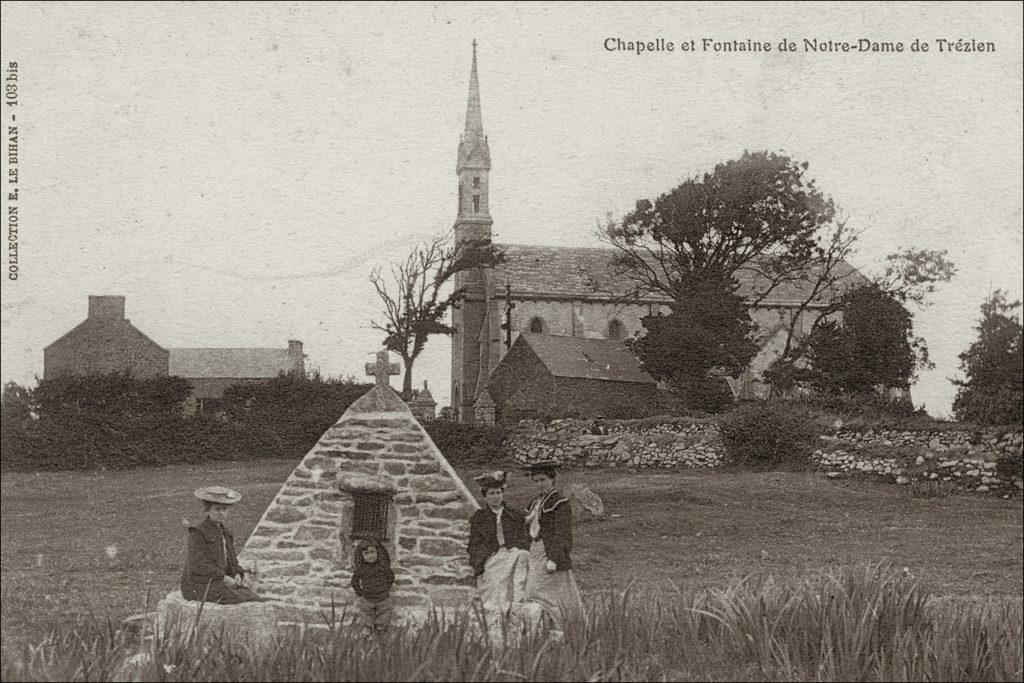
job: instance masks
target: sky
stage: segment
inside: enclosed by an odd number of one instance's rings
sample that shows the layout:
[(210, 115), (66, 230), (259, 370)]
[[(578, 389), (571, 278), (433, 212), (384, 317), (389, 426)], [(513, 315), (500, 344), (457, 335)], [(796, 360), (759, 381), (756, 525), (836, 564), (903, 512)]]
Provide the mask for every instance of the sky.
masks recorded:
[[(936, 368), (922, 373), (912, 396), (936, 416), (949, 414), (960, 354), (974, 338), (979, 305), (996, 287), (1022, 298), (1022, 9), (1018, 3), (527, 4), (9, 3), (2, 4), (2, 64), (18, 63), (19, 279), (2, 284), (2, 380), (31, 384), (42, 374), (43, 348), (85, 318), (88, 294), (125, 294), (130, 321), (162, 346), (284, 347), (290, 338), (304, 341), (308, 365), (326, 374), (362, 376), (383, 338), (370, 324), (383, 310), (367, 277), (372, 267), (402, 258), (411, 245), (450, 227), (456, 215), (456, 148), (465, 117), (472, 39), (478, 40), (483, 119), (492, 155), (490, 204), (496, 242), (595, 246), (594, 225), (748, 150), (772, 150), (809, 163), (808, 172), (863, 235), (853, 264), (869, 275), (880, 271), (886, 255), (905, 247), (947, 249), (959, 272), (915, 317), (915, 332), (926, 339)], [(415, 382), (427, 380), (440, 407), (449, 403), (450, 342), (435, 336), (415, 367)], [(904, 53), (805, 52), (802, 41), (903, 41)], [(605, 40), (696, 42), (697, 52), (634, 52), (605, 50)], [(770, 41), (768, 53), (699, 51), (703, 39)], [(939, 51), (938, 38), (993, 42), (995, 52)], [(915, 38), (929, 43), (929, 53), (908, 51)], [(797, 42), (797, 52), (778, 52), (782, 39)], [(2, 108), (6, 128), (13, 108)]]

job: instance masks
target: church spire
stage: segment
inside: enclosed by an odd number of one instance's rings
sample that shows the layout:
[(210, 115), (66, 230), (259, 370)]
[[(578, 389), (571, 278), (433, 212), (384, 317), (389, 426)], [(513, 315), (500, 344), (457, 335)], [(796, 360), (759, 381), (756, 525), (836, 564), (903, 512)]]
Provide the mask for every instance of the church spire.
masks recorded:
[(477, 54), (476, 50), (477, 44), (474, 38), (472, 45), (472, 61), (465, 127), (465, 135), (483, 136), (482, 111), (480, 97), (477, 63)]
[(459, 141), (456, 171), (459, 181), (459, 200), (455, 231), (458, 239), (490, 239), (490, 228), (492, 221), (489, 213), (488, 178), (491, 164), (488, 140), (483, 129), (477, 60), (476, 41), (472, 43), (472, 61), (465, 127)]

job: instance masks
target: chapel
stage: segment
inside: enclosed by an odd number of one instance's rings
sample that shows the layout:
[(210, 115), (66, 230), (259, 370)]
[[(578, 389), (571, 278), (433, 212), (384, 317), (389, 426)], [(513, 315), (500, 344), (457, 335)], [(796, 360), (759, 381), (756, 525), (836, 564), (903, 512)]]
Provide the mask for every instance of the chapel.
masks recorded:
[[(615, 358), (630, 367), (613, 368), (610, 360), (592, 373), (575, 371), (574, 377), (586, 378), (599, 373), (610, 392), (618, 381), (624, 391), (635, 389), (628, 383), (650, 383), (651, 377), (636, 370), (636, 357), (624, 352), (623, 340), (641, 330), (644, 316), (667, 311), (667, 299), (655, 294), (638, 296), (635, 285), (627, 276), (614, 273), (608, 262), (614, 253), (610, 248), (501, 244), (506, 260), (498, 266), (457, 273), (454, 287), (464, 289), (464, 296), (452, 313), (451, 398), (454, 418), (463, 422), (502, 420), (503, 405), (493, 394), (513, 395), (506, 378), (520, 374), (519, 367), (503, 371), (501, 392), (490, 391), (491, 378), (521, 334), (605, 340), (599, 355), (608, 359)], [(492, 160), (483, 122), (476, 45), (474, 40), (465, 123), (457, 152), (458, 204), (454, 226), (455, 240), (491, 240), (493, 221), (490, 211), (489, 191)], [(800, 313), (799, 306), (804, 296), (797, 285), (782, 285), (751, 308), (751, 317), (758, 325), (761, 347), (745, 374), (727, 380), (735, 398), (756, 398), (767, 393), (758, 377), (781, 353), (789, 325), (795, 321), (799, 332), (807, 332), (824, 300), (818, 301)], [(533, 336), (529, 346), (548, 349), (556, 346), (572, 351), (561, 355), (578, 368), (578, 356), (598, 364), (594, 354), (580, 351), (578, 344), (543, 344)], [(740, 274), (740, 294), (750, 295), (758, 285), (753, 276)], [(655, 415), (663, 406), (654, 399), (637, 407)], [(861, 276), (850, 266), (843, 264), (855, 278)], [(553, 376), (561, 376), (559, 369), (552, 369)]]

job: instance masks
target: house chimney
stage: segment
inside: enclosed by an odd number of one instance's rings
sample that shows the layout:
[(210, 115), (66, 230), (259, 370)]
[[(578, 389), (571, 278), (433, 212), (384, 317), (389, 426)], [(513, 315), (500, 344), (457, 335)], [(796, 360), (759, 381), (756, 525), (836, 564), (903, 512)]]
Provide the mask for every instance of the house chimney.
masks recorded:
[(303, 342), (296, 340), (288, 340), (288, 355), (290, 360), (291, 370), (300, 376), (305, 376), (305, 371), (304, 360), (305, 356), (303, 352)]
[(90, 295), (88, 298), (88, 318), (102, 320), (125, 320), (125, 296), (101, 295)]

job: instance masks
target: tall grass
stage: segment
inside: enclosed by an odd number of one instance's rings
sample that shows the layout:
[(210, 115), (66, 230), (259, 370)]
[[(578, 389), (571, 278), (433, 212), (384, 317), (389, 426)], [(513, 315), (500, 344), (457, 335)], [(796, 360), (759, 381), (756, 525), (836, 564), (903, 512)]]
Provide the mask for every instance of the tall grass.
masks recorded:
[[(145, 648), (150, 656), (139, 671), (143, 680), (421, 681), (446, 680), (512, 681), (537, 680), (950, 680), (998, 681), (1022, 679), (1022, 606), (1017, 599), (940, 603), (930, 600), (909, 577), (883, 564), (860, 566), (812, 576), (804, 581), (785, 585), (772, 580), (742, 581), (725, 590), (698, 593), (684, 588), (656, 594), (625, 591), (591, 598), (586, 620), (568, 625), (560, 641), (539, 630), (493, 646), (472, 613), (447, 621), (434, 618), (419, 628), (396, 627), (381, 641), (363, 641), (347, 630), (284, 632), (273, 641), (256, 646), (218, 633), (200, 634), (186, 628), (156, 635)], [(39, 645), (3, 653), (2, 680), (110, 680), (126, 657), (140, 651), (138, 641), (108, 624), (86, 623), (59, 629)]]

